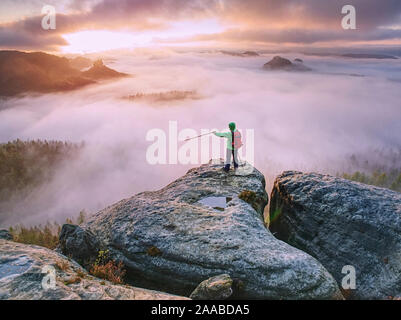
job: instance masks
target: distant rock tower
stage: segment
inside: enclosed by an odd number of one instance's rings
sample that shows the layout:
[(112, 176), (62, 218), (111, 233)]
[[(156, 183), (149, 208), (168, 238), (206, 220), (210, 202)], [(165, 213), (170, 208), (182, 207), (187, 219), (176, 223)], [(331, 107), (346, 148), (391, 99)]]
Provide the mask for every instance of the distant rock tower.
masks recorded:
[(103, 67), (104, 65), (103, 61), (101, 60), (103, 59), (99, 59), (95, 61), (94, 60), (93, 67)]

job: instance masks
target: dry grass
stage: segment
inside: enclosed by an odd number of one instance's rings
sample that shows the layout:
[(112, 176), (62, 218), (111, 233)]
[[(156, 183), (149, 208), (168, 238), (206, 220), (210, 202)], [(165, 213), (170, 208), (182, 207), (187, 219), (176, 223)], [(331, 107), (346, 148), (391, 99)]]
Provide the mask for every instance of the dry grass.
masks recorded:
[(92, 266), (89, 271), (90, 274), (98, 278), (104, 279), (110, 281), (115, 284), (124, 284), (124, 278), (126, 271), (124, 270), (124, 266), (122, 262), (117, 263), (109, 258), (109, 250), (99, 250), (98, 257), (95, 262)]
[(63, 260), (57, 260), (55, 264), (55, 267), (59, 269), (60, 271), (64, 271), (65, 272), (69, 270), (69, 263), (67, 261)]
[(104, 279), (109, 281), (115, 284), (122, 284), (125, 282), (123, 281), (126, 271), (122, 268), (124, 267), (122, 262), (116, 263), (116, 262), (112, 260), (103, 265), (93, 265), (91, 269), (90, 270), (90, 274), (98, 278)]
[(81, 278), (78, 276), (74, 277), (72, 277), (65, 281), (64, 282), (65, 285), (76, 284), (81, 282)]
[(86, 275), (82, 270), (78, 269), (76, 272), (77, 276), (81, 278), (85, 278), (86, 276)]

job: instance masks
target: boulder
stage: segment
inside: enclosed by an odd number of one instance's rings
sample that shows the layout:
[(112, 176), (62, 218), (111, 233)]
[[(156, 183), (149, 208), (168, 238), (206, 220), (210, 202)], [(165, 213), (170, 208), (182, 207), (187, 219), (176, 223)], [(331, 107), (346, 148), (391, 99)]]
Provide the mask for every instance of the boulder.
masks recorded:
[(200, 283), (196, 289), (191, 293), (190, 298), (196, 300), (223, 300), (229, 298), (233, 293), (232, 284), (233, 286), (233, 281), (228, 274), (222, 274), (208, 279)]
[(357, 299), (382, 299), (399, 295), (401, 291), (401, 194), (389, 190), (316, 173), (284, 172), (276, 178), (272, 192), (270, 208), (271, 230), (278, 238), (310, 254), (321, 262), (340, 284), (346, 275), (342, 270), (344, 266), (349, 265), (355, 267), (356, 277), (356, 290), (347, 290), (347, 297)]
[(13, 237), (11, 233), (7, 230), (3, 230), (5, 229), (1, 230), (0, 231), (0, 239), (9, 240), (13, 240)]
[[(122, 285), (116, 285), (108, 281), (99, 279), (90, 275), (81, 267), (77, 263), (54, 251), (46, 248), (32, 245), (28, 245), (4, 240), (0, 240), (0, 300), (118, 300), (178, 300), (187, 298), (172, 295), (160, 292)], [(52, 270), (54, 270), (55, 280), (54, 287), (51, 282), (46, 282), (44, 278), (52, 275)], [(45, 281), (45, 285), (41, 284)]]
[[(144, 192), (123, 200), (91, 216), (82, 228), (91, 232), (108, 250), (114, 260), (123, 262), (127, 271), (128, 281), (136, 285), (187, 296), (204, 280), (220, 274), (228, 274), (242, 284), (241, 291), (237, 293), (238, 298), (265, 299), (328, 299), (341, 297), (336, 282), (323, 266), (311, 256), (276, 239), (264, 225), (263, 212), (268, 199), (265, 189), (265, 180), (263, 175), (248, 163), (226, 174), (222, 169), (222, 163), (210, 163), (190, 170), (187, 174), (158, 191)], [(245, 200), (241, 200), (238, 195), (247, 190)]]
[(98, 240), (89, 230), (85, 230), (80, 227), (76, 225), (68, 224), (64, 224), (62, 227), (59, 238), (59, 244), (57, 248), (57, 251), (68, 256), (76, 261), (83, 266), (88, 268), (96, 259), (101, 248), (100, 244)]

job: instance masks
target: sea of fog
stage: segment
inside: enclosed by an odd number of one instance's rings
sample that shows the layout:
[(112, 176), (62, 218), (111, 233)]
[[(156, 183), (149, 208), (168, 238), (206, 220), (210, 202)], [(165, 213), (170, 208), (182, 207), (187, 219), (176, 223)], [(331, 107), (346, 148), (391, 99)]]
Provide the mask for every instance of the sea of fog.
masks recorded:
[[(145, 155), (152, 142), (145, 140), (149, 130), (160, 129), (168, 135), (169, 122), (176, 122), (179, 131), (190, 127), (199, 133), (201, 129), (226, 128), (228, 122), (235, 121), (241, 130), (252, 129), (254, 134), (254, 165), (266, 176), (269, 193), (276, 175), (285, 170), (316, 171), (334, 174), (348, 169), (347, 159), (353, 154), (365, 154), (375, 159), (375, 149), (401, 148), (401, 60), (348, 59), (335, 57), (316, 57), (297, 54), (282, 54), (289, 59), (300, 58), (315, 71), (302, 73), (274, 72), (262, 70), (262, 65), (273, 57), (269, 54), (257, 57), (236, 57), (220, 53), (196, 52), (152, 51), (148, 50), (103, 55), (105, 64), (118, 71), (129, 73), (132, 77), (87, 87), (73, 92), (30, 96), (0, 102), (0, 143), (16, 139), (45, 139), (77, 142), (86, 141), (86, 146), (79, 158), (60, 167), (53, 181), (37, 190), (28, 198), (16, 204), (6, 220), (0, 222), (4, 226), (21, 223), (27, 225), (52, 220), (62, 222), (65, 218), (76, 216), (81, 209), (94, 212), (117, 201), (145, 190), (157, 190), (182, 175), (196, 164), (150, 164)], [(196, 91), (199, 99), (153, 103), (142, 101), (132, 101), (122, 98), (139, 92), (144, 93), (173, 91)], [(222, 144), (221, 157), (225, 157)]]

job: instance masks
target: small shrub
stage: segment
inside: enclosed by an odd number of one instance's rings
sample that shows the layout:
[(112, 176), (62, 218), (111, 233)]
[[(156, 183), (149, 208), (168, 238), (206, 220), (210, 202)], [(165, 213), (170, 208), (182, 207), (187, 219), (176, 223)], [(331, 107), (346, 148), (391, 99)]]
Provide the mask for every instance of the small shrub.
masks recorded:
[(110, 259), (109, 258), (109, 250), (101, 250), (98, 252), (98, 256), (96, 260), (95, 261), (94, 265), (103, 265), (107, 263)]
[(112, 260), (103, 265), (98, 265), (94, 264), (90, 270), (90, 274), (98, 278), (104, 279), (110, 281), (115, 284), (122, 284), (124, 283), (123, 279), (125, 275), (126, 271), (123, 268), (123, 263), (119, 261), (118, 265), (114, 260)]
[(95, 262), (92, 266), (89, 271), (90, 274), (98, 278), (104, 279), (110, 281), (115, 284), (123, 284), (124, 282), (123, 280), (126, 272), (123, 267), (124, 267), (122, 262), (117, 263), (109, 258), (109, 250), (100, 250), (97, 258)]

